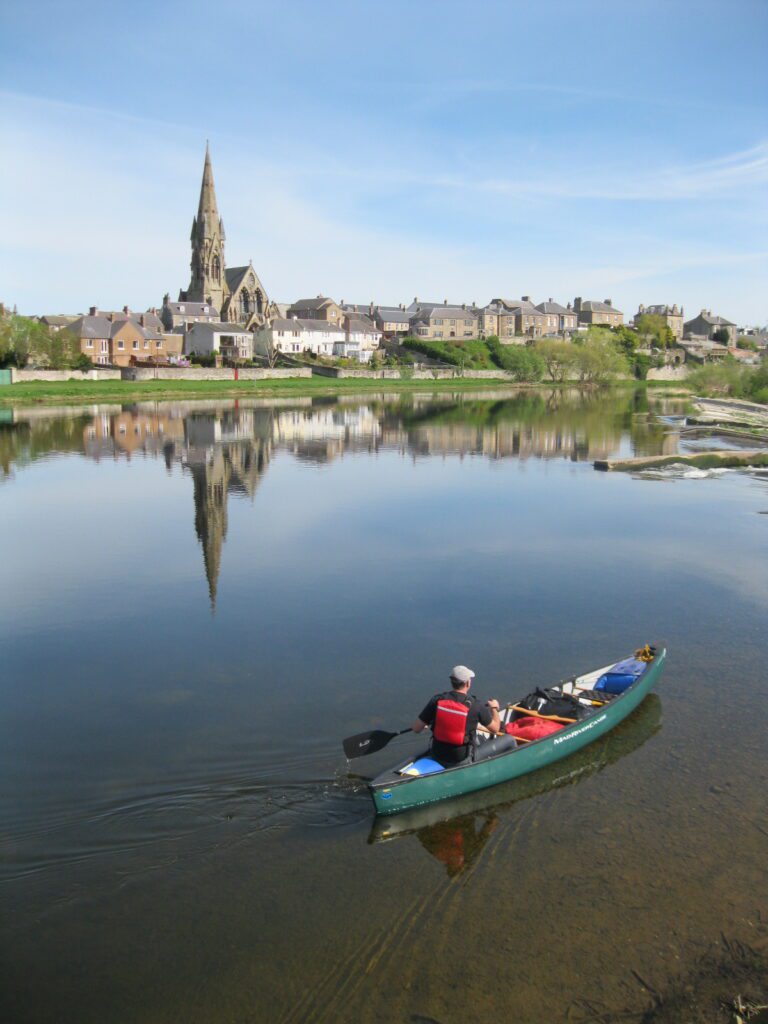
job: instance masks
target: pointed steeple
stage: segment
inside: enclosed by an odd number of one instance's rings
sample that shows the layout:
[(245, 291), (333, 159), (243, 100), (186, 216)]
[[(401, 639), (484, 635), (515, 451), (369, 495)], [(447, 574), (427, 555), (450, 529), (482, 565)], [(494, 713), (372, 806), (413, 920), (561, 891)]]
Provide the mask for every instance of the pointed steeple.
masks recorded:
[(208, 141), (206, 141), (206, 148), (202, 181), (201, 186), (197, 218), (196, 217), (198, 228), (203, 230), (204, 237), (210, 238), (213, 232), (220, 230), (221, 224), (217, 206), (211, 159)]
[(220, 313), (226, 292), (225, 282), (224, 235), (223, 225), (218, 211), (209, 145), (206, 141), (204, 166), (197, 215), (193, 220), (190, 238), (192, 248), (190, 285), (183, 297), (190, 302), (210, 302)]

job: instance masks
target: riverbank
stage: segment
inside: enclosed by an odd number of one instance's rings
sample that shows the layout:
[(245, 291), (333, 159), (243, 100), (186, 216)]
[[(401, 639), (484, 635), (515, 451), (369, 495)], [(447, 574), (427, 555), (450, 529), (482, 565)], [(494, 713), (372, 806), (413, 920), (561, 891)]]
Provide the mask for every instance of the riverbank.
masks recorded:
[[(167, 380), (133, 381), (128, 380), (43, 382), (19, 383), (0, 388), (0, 407), (36, 404), (66, 405), (99, 402), (124, 403), (180, 399), (257, 397), (275, 395), (327, 395), (375, 392), (459, 392), (516, 388), (528, 390), (547, 390), (579, 387), (575, 382), (526, 384), (503, 377), (478, 380), (459, 377), (435, 380), (429, 379), (333, 378), (314, 376), (308, 378), (226, 381), (171, 381)], [(681, 392), (680, 383), (623, 381), (615, 386), (643, 387)]]

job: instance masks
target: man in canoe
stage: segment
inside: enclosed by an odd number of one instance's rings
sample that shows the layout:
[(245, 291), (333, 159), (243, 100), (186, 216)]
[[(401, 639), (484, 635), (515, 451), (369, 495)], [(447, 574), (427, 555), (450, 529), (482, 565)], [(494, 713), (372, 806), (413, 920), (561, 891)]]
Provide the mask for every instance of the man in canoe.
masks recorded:
[(451, 690), (433, 696), (412, 725), (412, 731), (417, 734), (430, 727), (433, 734), (431, 753), (435, 759), (446, 766), (460, 763), (469, 757), (478, 725), (484, 726), (493, 734), (503, 734), (503, 728), (499, 715), (499, 704), (497, 700), (490, 700), (484, 703), (468, 695), (475, 673), (464, 665), (457, 665), (450, 672)]

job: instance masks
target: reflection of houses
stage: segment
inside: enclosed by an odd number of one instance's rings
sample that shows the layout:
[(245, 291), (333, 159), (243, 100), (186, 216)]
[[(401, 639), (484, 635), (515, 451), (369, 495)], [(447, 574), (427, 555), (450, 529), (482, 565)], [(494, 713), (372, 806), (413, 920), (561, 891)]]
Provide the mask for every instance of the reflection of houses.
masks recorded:
[(328, 406), (308, 409), (292, 409), (280, 412), (274, 417), (274, 446), (290, 450), (297, 458), (318, 463), (330, 461), (348, 450), (363, 451), (375, 451), (381, 432), (380, 420), (369, 407), (353, 407)]
[(160, 415), (129, 411), (117, 413), (102, 413), (94, 417), (83, 429), (83, 446), (86, 455), (97, 460), (103, 457), (129, 456), (137, 452), (157, 454), (163, 451), (167, 444), (177, 442), (184, 437), (183, 419), (168, 414)]

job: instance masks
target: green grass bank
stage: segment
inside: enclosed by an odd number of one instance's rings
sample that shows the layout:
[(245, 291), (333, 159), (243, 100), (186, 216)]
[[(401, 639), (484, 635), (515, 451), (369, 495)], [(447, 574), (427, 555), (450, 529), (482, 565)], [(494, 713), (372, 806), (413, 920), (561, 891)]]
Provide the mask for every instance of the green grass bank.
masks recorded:
[[(456, 378), (445, 380), (429, 380), (362, 378), (336, 379), (319, 377), (255, 381), (151, 381), (141, 382), (119, 381), (81, 381), (19, 383), (0, 388), (0, 406), (39, 404), (79, 404), (91, 402), (129, 403), (136, 401), (158, 401), (175, 399), (257, 397), (276, 395), (326, 395), (373, 392), (454, 392), (518, 388), (550, 390), (554, 387), (577, 387), (573, 382), (555, 385), (551, 382), (524, 384), (501, 378), (479, 380)], [(669, 387), (665, 382), (648, 382), (627, 381), (626, 386)]]

